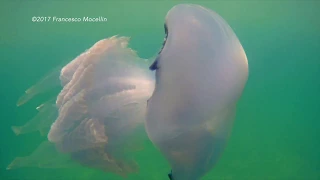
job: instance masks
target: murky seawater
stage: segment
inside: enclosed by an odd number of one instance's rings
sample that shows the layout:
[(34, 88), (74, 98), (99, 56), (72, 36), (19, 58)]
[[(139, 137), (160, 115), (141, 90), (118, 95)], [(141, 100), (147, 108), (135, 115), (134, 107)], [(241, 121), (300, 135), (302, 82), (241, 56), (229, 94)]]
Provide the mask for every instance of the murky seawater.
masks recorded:
[[(319, 139), (320, 123), (319, 119), (320, 85), (320, 33), (320, 2), (315, 0), (246, 1), (193, 1), (217, 12), (227, 21), (237, 34), (247, 54), (250, 71), (248, 83), (239, 104), (235, 126), (227, 148), (218, 164), (204, 179), (209, 180), (221, 179), (240, 180), (297, 180), (320, 180), (320, 143)], [(8, 1), (0, 3), (0, 21), (2, 25), (0, 29), (0, 46), (1, 110), (0, 179), (6, 180), (83, 179), (106, 179), (117, 180), (122, 178), (92, 169), (81, 167), (54, 169), (25, 168), (7, 171), (6, 166), (17, 156), (27, 156), (44, 140), (37, 132), (16, 137), (10, 127), (14, 125), (21, 125), (37, 113), (34, 108), (45, 96), (35, 100), (22, 107), (16, 108), (16, 101), (26, 88), (34, 83), (45, 74), (64, 61), (72, 59), (100, 39), (117, 34), (131, 37), (130, 47), (138, 51), (140, 56), (146, 58), (154, 56), (160, 49), (164, 35), (163, 24), (166, 13), (173, 5), (184, 1), (168, 2), (126, 1), (122, 2), (78, 1)], [(140, 173), (131, 175), (127, 179), (138, 180), (165, 180), (171, 167), (147, 139), (144, 144), (144, 150), (135, 154), (141, 168)], [(32, 16), (57, 17), (95, 17), (102, 16), (108, 18), (107, 22), (77, 22), (71, 23), (47, 22), (32, 22)]]

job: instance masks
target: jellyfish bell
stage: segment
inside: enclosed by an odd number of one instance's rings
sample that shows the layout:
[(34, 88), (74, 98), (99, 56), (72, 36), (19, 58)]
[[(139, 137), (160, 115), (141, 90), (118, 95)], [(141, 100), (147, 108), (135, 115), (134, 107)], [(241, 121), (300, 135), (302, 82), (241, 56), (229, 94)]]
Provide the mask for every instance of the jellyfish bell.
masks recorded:
[[(50, 89), (53, 85), (45, 80), (59, 79), (59, 83), (55, 81), (54, 85), (62, 85), (62, 89), (58, 95), (51, 100), (37, 107), (40, 116), (27, 123), (24, 128), (16, 127), (11, 128), (17, 133), (29, 132), (41, 129), (45, 127), (49, 128), (47, 135), (48, 141), (42, 143), (36, 151), (29, 156), (16, 158), (7, 168), (11, 169), (23, 166), (58, 167), (63, 167), (70, 162), (57, 159), (62, 154), (69, 155), (73, 161), (89, 167), (117, 174), (126, 177), (128, 174), (137, 172), (139, 169), (138, 165), (133, 159), (132, 153), (137, 150), (141, 150), (139, 143), (147, 138), (142, 132), (144, 125), (147, 99), (151, 96), (154, 86), (153, 74), (148, 69), (149, 64), (146, 60), (139, 58), (133, 50), (128, 47), (129, 38), (114, 36), (99, 41), (86, 51), (64, 66), (57, 72), (52, 73), (28, 90), (24, 96), (19, 100), (19, 105), (24, 103), (43, 91)], [(50, 119), (49, 123), (45, 123), (50, 112), (55, 112), (54, 119)]]
[(231, 131), (235, 114), (236, 104), (242, 93), (248, 77), (248, 65), (245, 53), (237, 37), (225, 20), (216, 13), (199, 5), (181, 4), (173, 7), (167, 14), (165, 22), (165, 28), (166, 36), (164, 45), (154, 63), (150, 66), (150, 70), (155, 70), (156, 82), (155, 89), (148, 103), (147, 109), (146, 128), (149, 137), (154, 144), (159, 149), (169, 162), (172, 168), (172, 172), (169, 177), (175, 180), (193, 180), (201, 178), (215, 165), (225, 146)]

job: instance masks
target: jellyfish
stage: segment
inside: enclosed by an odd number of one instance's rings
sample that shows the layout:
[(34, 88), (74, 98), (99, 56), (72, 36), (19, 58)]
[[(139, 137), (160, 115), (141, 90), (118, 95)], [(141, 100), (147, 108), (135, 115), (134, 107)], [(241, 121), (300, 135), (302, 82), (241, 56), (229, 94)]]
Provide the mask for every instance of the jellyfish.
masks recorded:
[(248, 64), (245, 52), (236, 35), (226, 21), (216, 13), (199, 5), (187, 4), (175, 5), (167, 14), (165, 21), (165, 28), (166, 38), (162, 48), (150, 69), (155, 71), (156, 82), (154, 92), (148, 101), (145, 127), (149, 138), (165, 157), (172, 168), (168, 175), (171, 180), (194, 180), (199, 179), (212, 169), (217, 162), (223, 151), (230, 135), (235, 117), (236, 105), (244, 89), (248, 76)]
[[(151, 65), (145, 60), (137, 56), (133, 50), (127, 47), (129, 38), (116, 36), (98, 41), (90, 48), (70, 62), (54, 70), (33, 86), (26, 91), (25, 95), (20, 98), (17, 104), (22, 105), (44, 91), (49, 90), (57, 86), (63, 87), (58, 95), (37, 107), (38, 115), (23, 126), (13, 126), (12, 130), (18, 135), (38, 130), (42, 135), (46, 135), (48, 140), (41, 144), (37, 150), (29, 156), (16, 158), (7, 168), (11, 169), (24, 166), (53, 167), (68, 167), (74, 162), (90, 167), (117, 174), (125, 177), (131, 173), (137, 172), (139, 168), (136, 162), (132, 159), (131, 152), (141, 149), (138, 145), (144, 137), (144, 130), (148, 137), (168, 161), (172, 169), (168, 175), (171, 180), (194, 180), (199, 179), (212, 169), (217, 162), (223, 151), (230, 135), (235, 117), (236, 105), (245, 86), (248, 76), (248, 65), (246, 55), (237, 37), (227, 23), (216, 13), (199, 5), (181, 4), (173, 7), (167, 14), (164, 28), (166, 35), (162, 48)], [(72, 161), (61, 159), (59, 153), (70, 156)]]
[[(39, 131), (47, 136), (48, 140), (44, 142), (29, 156), (16, 158), (7, 168), (11, 169), (26, 166), (35, 166), (44, 168), (67, 167), (75, 162), (85, 166), (117, 174), (125, 177), (129, 174), (138, 172), (139, 168), (132, 156), (132, 152), (141, 149), (141, 142), (144, 138), (144, 124), (147, 100), (152, 94), (154, 87), (154, 80), (152, 72), (148, 70), (149, 62), (137, 56), (135, 51), (128, 47), (129, 38), (125, 37), (115, 36), (98, 41), (90, 48), (67, 64), (56, 69), (36, 84), (30, 88), (26, 92), (19, 100), (17, 104), (21, 105), (27, 102), (40, 93), (56, 86), (61, 86), (62, 88), (59, 94), (37, 107), (38, 112), (37, 116), (24, 125), (11, 127), (17, 135), (34, 131)], [(68, 155), (69, 159), (63, 159), (61, 154)]]

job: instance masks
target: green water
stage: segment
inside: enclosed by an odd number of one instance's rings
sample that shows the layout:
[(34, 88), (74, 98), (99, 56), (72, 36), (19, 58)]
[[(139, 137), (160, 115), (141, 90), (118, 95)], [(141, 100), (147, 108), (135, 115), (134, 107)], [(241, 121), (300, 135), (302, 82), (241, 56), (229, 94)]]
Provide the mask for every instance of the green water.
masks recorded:
[[(247, 54), (250, 71), (249, 79), (243, 95), (239, 102), (237, 117), (232, 136), (225, 152), (216, 167), (203, 180), (320, 180), (320, 174), (320, 104), (320, 20), (320, 1), (305, 0), (287, 1), (283, 0), (273, 1), (233, 1), (193, 1), (216, 11), (227, 21), (237, 34)], [(63, 61), (70, 60), (101, 39), (117, 34), (132, 37), (130, 47), (138, 51), (140, 56), (146, 58), (153, 56), (160, 49), (164, 35), (163, 25), (166, 12), (174, 5), (183, 1), (108, 1), (0, 1), (0, 49), (1, 107), (0, 175), (0, 180), (54, 180), (58, 179), (97, 180), (117, 180), (121, 177), (104, 173), (100, 171), (83, 167), (56, 169), (23, 168), (8, 171), (4, 168), (16, 157), (29, 155), (44, 139), (37, 132), (16, 137), (9, 127), (13, 125), (21, 125), (37, 113), (34, 108), (39, 101), (35, 100), (22, 107), (17, 108), (15, 104), (19, 96), (32, 84)], [(147, 139), (143, 150), (135, 155), (141, 169), (139, 174), (130, 175), (127, 179), (138, 180), (165, 180), (170, 168), (164, 159)], [(103, 16), (108, 18), (108, 22), (90, 23), (35, 23), (30, 20), (34, 16), (79, 17), (88, 16)]]

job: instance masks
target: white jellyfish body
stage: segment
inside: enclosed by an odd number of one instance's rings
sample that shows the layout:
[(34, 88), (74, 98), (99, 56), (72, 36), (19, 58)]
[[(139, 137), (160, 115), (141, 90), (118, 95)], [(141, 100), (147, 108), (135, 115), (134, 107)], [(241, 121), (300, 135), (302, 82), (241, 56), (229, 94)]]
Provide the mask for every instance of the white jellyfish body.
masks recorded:
[[(139, 107), (144, 107), (153, 90), (154, 85), (152, 75), (146, 68), (147, 62), (143, 65), (135, 64), (143, 60), (136, 57), (135, 52), (126, 47), (129, 39), (112, 37), (112, 38), (99, 41), (91, 48), (63, 68), (59, 79), (63, 79), (67, 82), (57, 98), (57, 105), (59, 109), (59, 116), (52, 125), (48, 137), (49, 141), (54, 142), (59, 142), (67, 134), (73, 131), (81, 121), (85, 119), (102, 123), (109, 123), (110, 119), (116, 119), (114, 124), (124, 127), (143, 122), (143, 117), (144, 109)], [(102, 142), (106, 141), (106, 137), (99, 137)], [(135, 116), (125, 116), (125, 114), (131, 114), (133, 112)], [(97, 137), (100, 133), (96, 132)], [(97, 144), (97, 142), (92, 143)]]
[(57, 97), (37, 107), (39, 115), (22, 127), (11, 127), (17, 135), (37, 130), (48, 137), (49, 142), (44, 142), (34, 153), (27, 157), (17, 158), (9, 165), (8, 169), (24, 166), (60, 167), (70, 163), (59, 159), (59, 153), (67, 154), (74, 160), (84, 165), (125, 176), (129, 173), (137, 172), (138, 168), (137, 164), (129, 158), (130, 152), (142, 133), (140, 127), (145, 122), (146, 131), (149, 138), (169, 162), (172, 168), (171, 180), (194, 180), (199, 179), (203, 176), (215, 165), (225, 146), (232, 128), (237, 102), (241, 95), (248, 76), (248, 65), (245, 53), (236, 35), (225, 21), (216, 13), (197, 5), (183, 4), (174, 7), (167, 13), (165, 27), (167, 37), (163, 47), (150, 69), (155, 71), (156, 82), (153, 78), (153, 72), (148, 70), (149, 65), (127, 46), (128, 38), (116, 36), (99, 41), (89, 49), (61, 68), (55, 70), (38, 83), (27, 90), (25, 95), (19, 99), (18, 105), (23, 104), (38, 94), (53, 87), (61, 85), (62, 89)]
[(165, 27), (167, 36), (164, 46), (155, 61), (149, 68), (156, 71), (156, 84), (154, 92), (148, 102), (147, 111), (146, 129), (149, 137), (165, 156), (172, 168), (171, 178), (175, 180), (193, 180), (201, 178), (212, 168), (221, 154), (231, 131), (235, 113), (236, 104), (243, 91), (248, 75), (248, 65), (245, 53), (236, 35), (225, 21), (216, 13), (201, 6), (188, 4), (181, 4), (174, 7), (167, 13)]
[[(90, 167), (112, 172), (123, 176), (138, 171), (138, 166), (135, 162), (131, 160), (130, 153), (137, 139), (141, 138), (141, 128), (144, 122), (147, 100), (151, 95), (154, 88), (154, 82), (152, 74), (148, 69), (149, 64), (143, 59), (139, 58), (133, 50), (127, 47), (129, 38), (114, 36), (110, 38), (101, 40), (96, 43), (89, 49), (62, 68), (59, 73), (51, 73), (50, 79), (58, 78), (63, 87), (55, 100), (38, 107), (39, 114), (44, 110), (46, 106), (53, 107), (50, 112), (56, 112), (55, 119), (46, 124), (50, 129), (47, 136), (49, 141), (39, 147), (40, 149), (28, 157), (18, 158), (9, 165), (9, 169), (21, 166), (32, 166), (31, 162), (42, 164), (38, 162), (48, 149), (56, 148), (58, 153), (62, 153), (69, 154), (73, 160), (82, 164)], [(44, 81), (49, 78), (45, 78), (32, 88), (20, 99), (22, 103), (30, 99), (47, 87), (42, 87), (51, 83)], [(45, 115), (49, 112), (44, 112), (41, 120), (33, 120), (31, 125), (26, 124), (23, 128), (17, 127), (13, 127), (14, 131), (22, 130), (26, 131), (39, 130), (37, 126), (46, 120)], [(62, 166), (61, 162), (57, 162), (57, 166)], [(51, 166), (55, 163), (50, 161)], [(44, 159), (51, 157), (42, 157)]]

